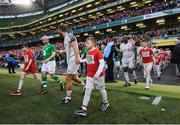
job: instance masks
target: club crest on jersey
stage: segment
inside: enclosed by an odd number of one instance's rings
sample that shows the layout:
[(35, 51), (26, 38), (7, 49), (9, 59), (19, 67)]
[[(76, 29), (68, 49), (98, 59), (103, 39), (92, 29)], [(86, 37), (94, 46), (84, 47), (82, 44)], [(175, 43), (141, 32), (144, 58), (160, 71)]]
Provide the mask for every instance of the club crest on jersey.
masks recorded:
[(29, 58), (28, 60), (28, 55), (24, 55), (24, 61), (27, 62), (28, 62)]
[(149, 57), (150, 55), (150, 53), (148, 52), (142, 52), (143, 57)]
[(87, 55), (86, 60), (87, 58), (87, 64), (94, 64), (95, 63), (94, 60), (94, 56), (92, 55)]
[(50, 49), (46, 48), (46, 52), (47, 51)]

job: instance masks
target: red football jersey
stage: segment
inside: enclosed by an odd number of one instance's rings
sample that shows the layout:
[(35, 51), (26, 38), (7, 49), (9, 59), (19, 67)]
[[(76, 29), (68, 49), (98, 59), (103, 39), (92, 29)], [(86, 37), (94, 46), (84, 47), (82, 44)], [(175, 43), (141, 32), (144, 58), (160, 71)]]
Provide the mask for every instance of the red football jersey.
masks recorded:
[[(23, 71), (27, 73), (35, 73), (36, 71), (36, 64), (34, 58), (34, 56), (32, 52), (28, 50), (29, 51), (25, 51), (23, 57), (24, 55), (24, 67)], [(32, 61), (32, 62), (28, 70), (26, 72), (25, 70), (28, 65), (31, 59)]]
[(144, 63), (148, 63), (153, 62), (153, 57), (152, 59), (153, 53), (153, 52), (151, 48), (144, 49), (144, 48), (140, 50), (140, 54), (142, 57), (143, 64)]
[(155, 56), (155, 65), (159, 65), (161, 60), (160, 56)]
[(166, 61), (167, 61), (169, 56), (168, 57), (168, 53), (165, 51), (164, 50), (165, 60)]
[(167, 53), (163, 51), (160, 51), (159, 53), (161, 60), (161, 61), (165, 61), (166, 59)]
[[(87, 76), (90, 77), (94, 77), (94, 76), (97, 71), (99, 67), (99, 60), (100, 60), (104, 58), (101, 52), (98, 48), (97, 48), (93, 50), (88, 52), (87, 55), (86, 60), (87, 58)], [(100, 76), (104, 76), (104, 71), (102, 71), (100, 75)]]

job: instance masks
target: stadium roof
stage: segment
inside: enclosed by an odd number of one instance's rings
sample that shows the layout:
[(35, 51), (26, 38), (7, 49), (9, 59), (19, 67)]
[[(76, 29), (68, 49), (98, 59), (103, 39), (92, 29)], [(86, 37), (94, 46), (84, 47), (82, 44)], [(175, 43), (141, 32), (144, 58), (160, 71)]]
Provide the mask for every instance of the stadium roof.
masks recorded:
[[(86, 35), (83, 33), (95, 34), (100, 34), (109, 33), (113, 33), (128, 31), (133, 30), (133, 31), (150, 29), (152, 26), (148, 24), (157, 24), (153, 27), (160, 27), (163, 25), (167, 25), (167, 26), (171, 25), (175, 23), (179, 23), (180, 17), (177, 16), (180, 12), (178, 8), (171, 10), (167, 10), (160, 12), (149, 14), (145, 16), (143, 15), (134, 17), (130, 17), (124, 20), (124, 19), (113, 21), (108, 22), (108, 27), (111, 27), (111, 29), (107, 29), (107, 23), (104, 23), (97, 26), (86, 27), (82, 28), (74, 28), (74, 26), (92, 21), (109, 15), (109, 16), (115, 13), (124, 12), (126, 9), (129, 10), (133, 8), (134, 10), (145, 6), (149, 6), (149, 2), (142, 5), (142, 0), (139, 2), (141, 6), (135, 7), (137, 6), (131, 6), (135, 4), (130, 0), (126, 0), (123, 2), (115, 0), (113, 0), (110, 2), (107, 0), (77, 0), (79, 1), (71, 5), (62, 8), (52, 12), (47, 12), (39, 15), (20, 18), (19, 19), (17, 15), (15, 18), (7, 19), (1, 19), (0, 24), (0, 37), (1, 41), (7, 41), (6, 38), (8, 39), (27, 38), (30, 36), (40, 36), (43, 34), (47, 34), (54, 35), (56, 31), (57, 26), (62, 23), (68, 24), (72, 29), (74, 33), (81, 36), (81, 37)], [(165, 21), (163, 24), (156, 23), (159, 16)], [(126, 29), (122, 28), (126, 23)], [(155, 4), (152, 0), (150, 4)], [(81, 2), (79, 5), (78, 2)], [(96, 30), (99, 32), (97, 33)], [(52, 0), (55, 1), (57, 0)]]
[(15, 14), (31, 12), (33, 12), (41, 10), (47, 11), (49, 9), (62, 4), (67, 3), (71, 1), (75, 2), (80, 0), (0, 0), (0, 16), (10, 15)]

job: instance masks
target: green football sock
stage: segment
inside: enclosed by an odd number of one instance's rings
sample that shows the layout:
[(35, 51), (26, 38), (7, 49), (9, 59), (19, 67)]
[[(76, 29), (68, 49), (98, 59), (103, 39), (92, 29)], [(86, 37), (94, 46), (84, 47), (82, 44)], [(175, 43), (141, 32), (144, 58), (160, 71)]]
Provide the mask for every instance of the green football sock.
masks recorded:
[(42, 79), (43, 91), (47, 91), (48, 84), (47, 79), (46, 77), (42, 77)]
[(61, 84), (62, 82), (62, 80), (57, 76), (56, 75), (53, 79), (55, 80), (57, 84)]

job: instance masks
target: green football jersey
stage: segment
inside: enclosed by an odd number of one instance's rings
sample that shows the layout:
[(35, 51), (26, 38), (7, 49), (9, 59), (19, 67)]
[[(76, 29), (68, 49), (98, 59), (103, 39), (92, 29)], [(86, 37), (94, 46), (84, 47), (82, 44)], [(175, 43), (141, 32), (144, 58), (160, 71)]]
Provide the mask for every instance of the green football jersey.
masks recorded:
[(88, 48), (84, 48), (81, 53), (82, 56), (83, 54), (86, 59), (86, 56), (89, 50)]
[[(42, 50), (43, 54), (43, 60), (45, 60), (49, 58), (49, 57), (53, 54), (51, 53), (56, 51), (56, 47), (52, 44), (48, 44), (44, 46), (43, 46)], [(52, 57), (50, 61), (54, 61), (55, 60), (55, 56), (53, 59)]]
[(117, 53), (115, 57), (115, 62), (118, 61), (122, 60), (121, 59), (120, 57), (121, 57), (120, 53), (121, 54), (119, 49), (116, 49), (116, 53)]

